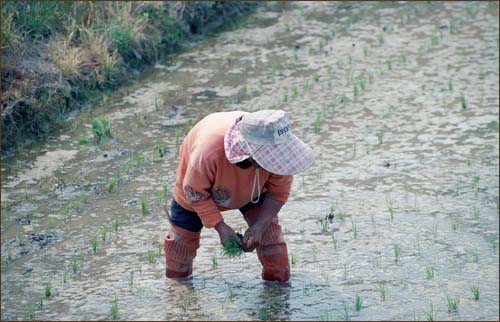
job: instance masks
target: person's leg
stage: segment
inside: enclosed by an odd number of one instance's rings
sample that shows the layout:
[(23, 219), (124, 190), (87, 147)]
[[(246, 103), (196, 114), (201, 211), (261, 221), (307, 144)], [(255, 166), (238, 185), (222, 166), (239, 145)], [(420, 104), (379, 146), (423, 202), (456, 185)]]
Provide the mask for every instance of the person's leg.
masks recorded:
[[(286, 243), (284, 239), (278, 217), (275, 217), (263, 234), (256, 249), (259, 260), (263, 266), (262, 275), (262, 279), (270, 281), (277, 281), (281, 283), (288, 281), (290, 277), (290, 267), (289, 263)], [(261, 210), (262, 202), (255, 204), (248, 204), (239, 209), (243, 214), (245, 219), (249, 226), (253, 225), (257, 219)]]
[(180, 278), (189, 276), (192, 272), (193, 259), (195, 258), (196, 252), (199, 247), (200, 232), (203, 226), (197, 214), (183, 208), (174, 200), (172, 200), (171, 211), (169, 219), (171, 224), (169, 231), (165, 236), (164, 245), (164, 249), (166, 257), (166, 271), (165, 276), (168, 278)]

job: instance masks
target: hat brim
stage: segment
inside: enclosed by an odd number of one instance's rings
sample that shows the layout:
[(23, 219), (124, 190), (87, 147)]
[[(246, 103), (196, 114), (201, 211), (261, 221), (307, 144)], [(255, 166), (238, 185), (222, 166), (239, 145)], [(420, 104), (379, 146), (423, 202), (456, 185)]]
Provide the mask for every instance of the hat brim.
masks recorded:
[(314, 159), (314, 155), (312, 149), (305, 143), (296, 136), (292, 134), (290, 139), (286, 142), (280, 144), (268, 145), (258, 145), (247, 142), (234, 123), (228, 130), (224, 138), (224, 144), (226, 156), (230, 163), (236, 163), (251, 157), (264, 169), (269, 172), (280, 175), (293, 175), (303, 172), (312, 166)]

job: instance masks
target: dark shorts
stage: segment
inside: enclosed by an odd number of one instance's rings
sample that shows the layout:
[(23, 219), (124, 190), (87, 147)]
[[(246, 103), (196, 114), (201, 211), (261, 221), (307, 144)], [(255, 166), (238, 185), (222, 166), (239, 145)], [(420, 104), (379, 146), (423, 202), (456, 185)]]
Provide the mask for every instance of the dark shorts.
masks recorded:
[[(174, 200), (176, 199), (172, 199), (170, 215), (170, 222), (174, 225), (187, 230), (194, 232), (199, 232), (203, 227), (201, 220), (195, 211), (193, 212), (185, 209)], [(258, 203), (248, 203), (239, 209), (242, 214), (251, 209), (262, 204), (268, 192), (264, 192), (260, 197)]]

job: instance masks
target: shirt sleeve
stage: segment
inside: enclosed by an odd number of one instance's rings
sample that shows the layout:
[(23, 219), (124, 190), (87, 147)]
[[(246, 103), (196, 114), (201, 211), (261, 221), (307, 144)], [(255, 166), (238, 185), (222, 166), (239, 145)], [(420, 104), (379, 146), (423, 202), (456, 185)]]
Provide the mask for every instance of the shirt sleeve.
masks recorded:
[(185, 175), (183, 182), (183, 189), (185, 198), (199, 216), (204, 226), (211, 229), (224, 219), (223, 218), (212, 197), (211, 192), (215, 176), (216, 166), (213, 162), (200, 156), (196, 156), (190, 160)]
[(290, 194), (292, 182), (293, 182), (293, 175), (288, 175), (286, 176), (273, 174), (271, 173), (265, 185), (266, 190), (271, 193), (272, 199), (279, 201), (285, 204)]

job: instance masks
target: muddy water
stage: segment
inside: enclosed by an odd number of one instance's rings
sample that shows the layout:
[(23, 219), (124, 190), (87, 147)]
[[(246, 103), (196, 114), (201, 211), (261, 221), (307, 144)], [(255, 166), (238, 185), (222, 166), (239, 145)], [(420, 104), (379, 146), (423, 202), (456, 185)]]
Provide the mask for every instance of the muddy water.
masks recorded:
[[(266, 5), (237, 29), (229, 30), (206, 40), (157, 67), (133, 85), (107, 96), (102, 103), (73, 117), (70, 128), (62, 134), (2, 161), (2, 319), (110, 319), (113, 300), (116, 295), (119, 318), (130, 320), (233, 320), (284, 319), (295, 320), (438, 319), (442, 320), (499, 319), (498, 182), (499, 177), (498, 4), (492, 3), (372, 3), (292, 2)], [(294, 275), (287, 286), (260, 281), (260, 266), (254, 253), (236, 261), (221, 257), (217, 233), (204, 229), (193, 276), (184, 282), (164, 279), (164, 257), (155, 258), (168, 225), (159, 205), (170, 200), (177, 162), (177, 148), (187, 130), (200, 118), (212, 112), (239, 109), (251, 111), (263, 108), (281, 108), (290, 112), (295, 132), (313, 147), (317, 159), (311, 171), (295, 177), (292, 195), (280, 214)], [(113, 137), (100, 147), (93, 142), (89, 120), (103, 116), (110, 118)], [(239, 212), (231, 211), (224, 215), (229, 224), (244, 232), (245, 226)], [(460, 298), (457, 311), (448, 311), (447, 299)], [(471, 286), (480, 288), (480, 300), (474, 301)], [(48, 283), (51, 287), (51, 297), (43, 297)], [(356, 311), (356, 295), (363, 301)], [(91, 241), (97, 240), (96, 254)], [(324, 219), (333, 212), (333, 220)]]

